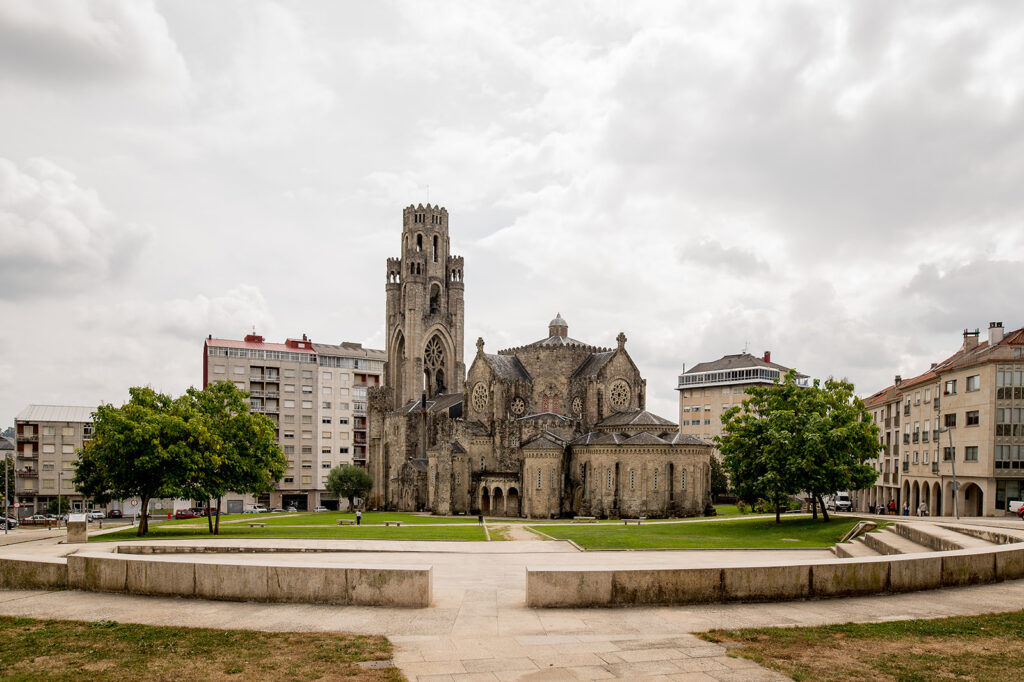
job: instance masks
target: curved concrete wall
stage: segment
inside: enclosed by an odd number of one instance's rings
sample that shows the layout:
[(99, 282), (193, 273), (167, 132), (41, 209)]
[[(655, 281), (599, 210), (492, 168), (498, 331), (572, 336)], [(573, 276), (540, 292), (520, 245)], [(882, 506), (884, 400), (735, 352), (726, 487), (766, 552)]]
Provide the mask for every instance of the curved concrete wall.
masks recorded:
[(310, 562), (299, 564), (232, 560), (210, 561), (173, 561), (105, 553), (80, 553), (67, 556), (67, 587), (80, 590), (150, 595), (195, 597), (220, 600), (311, 603), (375, 606), (425, 607), (431, 602), (432, 567), (428, 566), (394, 567), (345, 567), (334, 564)]
[(67, 584), (67, 572), (66, 563), (63, 558), (55, 558), (24, 555), (9, 555), (0, 556), (0, 588), (7, 589), (64, 589)]
[(855, 560), (833, 560), (818, 562), (796, 562), (792, 564), (754, 564), (728, 567), (633, 570), (602, 570), (563, 568), (539, 569), (527, 568), (526, 599), (529, 607), (597, 607), (643, 605), (674, 605), (742, 601), (777, 601), (818, 597), (834, 597), (911, 591), (991, 582), (1024, 577), (1024, 545), (1018, 544), (993, 549), (953, 551), (927, 554), (872, 557)]

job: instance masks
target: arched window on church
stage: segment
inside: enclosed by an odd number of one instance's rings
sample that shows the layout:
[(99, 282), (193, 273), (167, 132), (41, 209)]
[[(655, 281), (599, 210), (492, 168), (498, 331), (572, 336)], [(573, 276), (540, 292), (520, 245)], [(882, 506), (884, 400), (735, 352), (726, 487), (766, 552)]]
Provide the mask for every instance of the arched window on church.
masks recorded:
[(434, 234), (433, 239), (433, 262), (438, 263), (438, 236)]
[(416, 248), (417, 252), (421, 252), (423, 247), (423, 234), (417, 234), (416, 239)]
[(440, 297), (441, 291), (439, 286), (435, 283), (431, 287), (430, 291), (429, 308), (429, 314), (433, 315), (440, 313)]
[(431, 397), (444, 393), (446, 389), (446, 377), (445, 372), (446, 368), (445, 353), (439, 338), (435, 335), (428, 342), (424, 350), (424, 388)]

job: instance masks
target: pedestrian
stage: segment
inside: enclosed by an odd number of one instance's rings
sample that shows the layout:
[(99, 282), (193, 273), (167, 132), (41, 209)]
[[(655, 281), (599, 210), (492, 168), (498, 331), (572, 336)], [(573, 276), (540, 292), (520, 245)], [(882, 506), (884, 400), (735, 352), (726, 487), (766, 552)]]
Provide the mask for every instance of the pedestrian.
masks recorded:
[(918, 516), (928, 516), (928, 505), (922, 501), (918, 508)]
[(356, 522), (357, 526), (361, 525), (362, 511), (357, 509), (356, 514)]
[(896, 504), (893, 498), (891, 498), (888, 504), (888, 511), (889, 515), (896, 515)]
[(903, 506), (902, 516), (909, 516), (909, 502), (905, 502)]

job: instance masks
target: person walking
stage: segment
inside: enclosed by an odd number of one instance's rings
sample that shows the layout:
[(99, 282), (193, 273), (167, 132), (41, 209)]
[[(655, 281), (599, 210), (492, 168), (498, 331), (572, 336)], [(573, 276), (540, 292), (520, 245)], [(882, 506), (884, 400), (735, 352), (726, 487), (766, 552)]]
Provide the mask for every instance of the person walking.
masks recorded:
[(903, 506), (902, 515), (905, 516), (909, 516), (910, 509), (909, 508), (909, 502), (905, 502)]
[(922, 501), (918, 508), (918, 516), (928, 516), (928, 505)]
[(888, 511), (889, 515), (896, 515), (896, 504), (893, 498), (891, 498), (888, 504)]
[(356, 522), (357, 526), (361, 525), (362, 514), (361, 510), (357, 509), (356, 514)]

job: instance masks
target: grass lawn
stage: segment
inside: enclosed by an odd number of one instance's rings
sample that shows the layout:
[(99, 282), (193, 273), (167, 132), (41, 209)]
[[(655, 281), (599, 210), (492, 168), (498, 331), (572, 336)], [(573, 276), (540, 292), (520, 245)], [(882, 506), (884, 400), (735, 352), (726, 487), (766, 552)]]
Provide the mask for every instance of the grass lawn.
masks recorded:
[[(240, 522), (256, 521), (265, 522), (269, 525), (281, 526), (298, 525), (319, 525), (336, 526), (339, 519), (347, 519), (354, 520), (356, 515), (352, 512), (325, 512), (311, 513), (299, 513), (244, 515)], [(404, 525), (455, 524), (477, 524), (476, 517), (461, 516), (457, 517), (429, 516), (397, 512), (363, 512), (362, 524), (380, 524), (386, 521), (400, 521)]]
[(651, 523), (638, 526), (604, 526), (586, 525), (544, 527), (542, 532), (560, 539), (571, 539), (585, 549), (711, 548), (824, 548), (834, 544), (857, 523), (858, 519), (833, 517), (828, 524), (813, 520), (808, 516), (784, 516), (781, 523), (776, 524), (773, 518), (756, 518), (731, 521), (688, 523)]
[[(263, 528), (251, 528), (244, 524), (221, 524), (220, 535), (210, 535), (206, 526), (176, 526), (169, 524), (153, 524), (143, 539), (245, 538), (257, 539), (266, 538), (394, 539), (399, 540), (453, 540), (486, 541), (484, 529), (476, 525), (440, 526), (426, 524), (420, 525), (404, 525), (400, 527), (368, 526), (321, 526), (309, 527), (269, 524)], [(89, 542), (137, 540), (136, 529), (130, 527), (113, 533), (90, 537)], [(264, 521), (262, 517), (253, 517), (253, 521)]]
[[(743, 515), (739, 511), (738, 506), (734, 504), (721, 504), (719, 505), (715, 505), (716, 515), (719, 517), (734, 517)], [(748, 509), (748, 514), (749, 512), (749, 506)]]
[(380, 636), (315, 633), (278, 633), (137, 625), (112, 622), (47, 621), (22, 618), (0, 617), (0, 678), (18, 680), (88, 680), (199, 679), (275, 680), (286, 679), (336, 679), (397, 682), (404, 679), (396, 668), (362, 669), (357, 662), (391, 659), (391, 642)]
[(699, 635), (710, 641), (742, 644), (734, 652), (799, 680), (924, 680), (941, 679), (1016, 680), (1024, 666), (1024, 611), (975, 616), (814, 627), (715, 630)]

